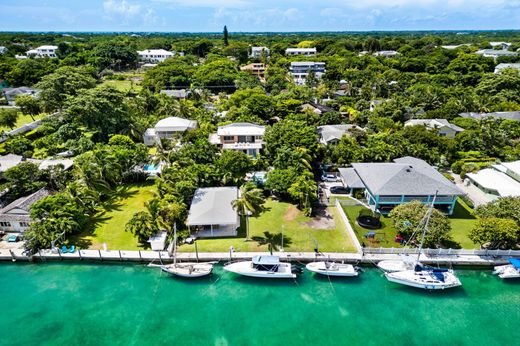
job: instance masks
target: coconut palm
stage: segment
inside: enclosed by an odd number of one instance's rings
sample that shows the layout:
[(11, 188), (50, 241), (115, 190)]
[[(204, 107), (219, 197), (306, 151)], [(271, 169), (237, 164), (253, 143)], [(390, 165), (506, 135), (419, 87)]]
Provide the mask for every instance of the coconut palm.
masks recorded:
[(246, 240), (249, 240), (249, 222), (248, 217), (252, 215), (254, 216), (259, 214), (264, 210), (263, 205), (264, 201), (265, 201), (262, 190), (256, 187), (257, 186), (253, 183), (250, 182), (245, 184), (240, 187), (240, 195), (237, 199), (233, 201), (233, 206), (241, 215), (246, 217)]

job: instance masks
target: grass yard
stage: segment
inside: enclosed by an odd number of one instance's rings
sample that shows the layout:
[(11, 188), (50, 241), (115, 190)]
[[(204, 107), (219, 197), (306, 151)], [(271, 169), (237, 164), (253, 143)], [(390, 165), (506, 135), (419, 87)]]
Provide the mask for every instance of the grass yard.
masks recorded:
[(72, 236), (69, 240), (69, 244), (75, 244), (81, 248), (99, 249), (103, 249), (103, 243), (106, 243), (109, 250), (134, 250), (143, 249), (143, 246), (138, 243), (136, 238), (131, 233), (125, 232), (125, 225), (130, 220), (134, 213), (145, 209), (144, 203), (152, 198), (155, 187), (149, 184), (142, 184), (138, 185), (128, 185), (128, 188), (118, 197), (106, 204), (104, 211), (97, 215), (91, 228), (73, 239)]
[[(355, 248), (335, 208), (328, 208), (334, 219), (322, 218), (322, 221), (304, 216), (293, 204), (268, 200), (265, 205), (267, 210), (259, 216), (250, 218), (250, 238), (258, 237), (263, 238), (265, 230), (281, 239), (282, 223), (284, 227), (284, 251), (300, 251), (313, 252), (317, 242), (320, 252), (354, 252)], [(228, 252), (231, 245), (238, 251), (245, 252), (268, 251), (267, 245), (260, 245), (259, 239), (245, 242), (245, 226), (244, 221), (237, 237), (229, 238), (197, 239), (198, 248), (199, 252)], [(194, 252), (194, 245), (182, 245), (178, 251)]]
[[(8, 127), (0, 127), (0, 131), (4, 131), (7, 132), (20, 127), (26, 124), (33, 122), (33, 120), (30, 115), (23, 115), (23, 114), (19, 112), (19, 116), (16, 124), (13, 129), (12, 129)], [(34, 118), (36, 120), (40, 119), (47, 115), (48, 114), (38, 114), (40, 115), (35, 115)]]
[[(385, 216), (381, 216), (381, 221), (383, 226), (380, 230), (375, 230), (376, 234), (375, 240), (369, 242), (364, 236), (369, 230), (360, 227), (355, 221), (360, 211), (367, 208), (358, 205), (354, 206), (342, 206), (361, 244), (366, 246), (375, 247), (400, 247), (401, 245), (393, 241), (397, 233), (396, 229), (393, 227), (393, 223), (391, 218)], [(459, 199), (455, 207), (454, 213), (449, 218), (451, 222), (452, 229), (451, 233), (454, 241), (453, 247), (461, 247), (465, 249), (474, 249), (479, 247), (466, 237), (473, 227), (477, 220), (472, 211), (463, 201)]]
[(103, 85), (111, 86), (112, 87), (122, 92), (126, 92), (130, 91), (139, 92), (142, 88), (139, 82), (133, 82), (130, 80), (104, 80), (102, 84)]

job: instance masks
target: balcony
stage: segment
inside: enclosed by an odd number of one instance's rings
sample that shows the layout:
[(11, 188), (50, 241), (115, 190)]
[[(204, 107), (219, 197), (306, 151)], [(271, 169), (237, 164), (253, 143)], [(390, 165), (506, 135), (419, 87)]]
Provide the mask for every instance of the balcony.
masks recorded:
[(264, 142), (262, 141), (258, 141), (256, 142), (241, 142), (227, 143), (223, 143), (222, 148), (225, 149), (236, 150), (257, 149), (262, 149)]

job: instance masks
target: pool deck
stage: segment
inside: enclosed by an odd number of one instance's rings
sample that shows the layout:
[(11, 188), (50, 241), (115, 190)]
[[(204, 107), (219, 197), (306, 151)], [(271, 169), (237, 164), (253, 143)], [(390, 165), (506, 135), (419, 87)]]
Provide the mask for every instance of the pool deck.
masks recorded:
[[(0, 249), (0, 261), (30, 261), (35, 263), (48, 261), (63, 260), (107, 262), (138, 262), (145, 263), (156, 261), (170, 262), (174, 259), (166, 251), (147, 251), (103, 250), (78, 250), (72, 253), (53, 252), (49, 250), (41, 250), (31, 257), (25, 256), (23, 249)], [(282, 260), (296, 262), (307, 262), (328, 259), (335, 261), (342, 261), (347, 263), (366, 264), (373, 264), (381, 260), (396, 259), (401, 259), (400, 254), (369, 254), (347, 253), (329, 253), (317, 255), (312, 252), (276, 252), (275, 254), (280, 256)], [(448, 255), (421, 255), (421, 263), (445, 265), (490, 266), (505, 264), (511, 256), (503, 255), (495, 256), (491, 250), (488, 255), (462, 255), (458, 254)], [(221, 261), (226, 262), (232, 260), (248, 260), (257, 255), (269, 255), (269, 253), (257, 252), (233, 252), (231, 256), (229, 252), (221, 253), (198, 253), (198, 261)], [(177, 253), (178, 261), (197, 261), (197, 253)]]

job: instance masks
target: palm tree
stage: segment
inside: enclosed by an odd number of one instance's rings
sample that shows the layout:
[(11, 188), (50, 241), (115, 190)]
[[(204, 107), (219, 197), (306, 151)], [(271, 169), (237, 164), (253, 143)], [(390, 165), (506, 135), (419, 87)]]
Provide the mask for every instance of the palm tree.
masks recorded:
[(264, 198), (262, 190), (256, 187), (257, 186), (253, 183), (250, 182), (245, 184), (240, 187), (240, 194), (238, 198), (232, 202), (233, 208), (239, 211), (240, 215), (245, 216), (246, 218), (246, 241), (249, 240), (249, 221), (248, 217), (252, 215), (254, 216), (259, 214), (264, 210), (263, 206)]

